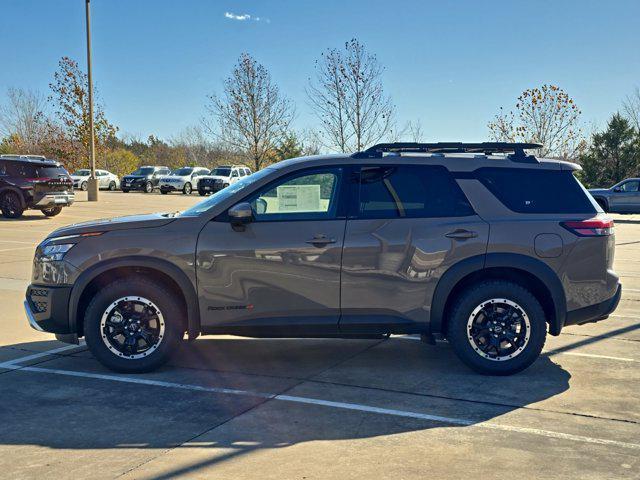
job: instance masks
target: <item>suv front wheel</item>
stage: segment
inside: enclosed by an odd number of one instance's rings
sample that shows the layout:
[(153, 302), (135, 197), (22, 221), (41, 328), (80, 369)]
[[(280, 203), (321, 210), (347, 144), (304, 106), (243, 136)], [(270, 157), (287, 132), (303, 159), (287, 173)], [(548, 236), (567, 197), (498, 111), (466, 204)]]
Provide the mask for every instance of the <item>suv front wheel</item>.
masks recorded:
[(166, 362), (174, 351), (183, 335), (182, 314), (179, 301), (175, 294), (159, 284), (140, 278), (133, 278), (126, 280), (118, 280), (99, 290), (88, 305), (85, 315), (84, 326), (87, 346), (98, 361), (108, 368), (119, 372), (134, 373), (148, 372), (157, 368)]
[(486, 281), (471, 287), (458, 296), (454, 303), (448, 325), (448, 338), (455, 352), (463, 362), (473, 369), (481, 373), (491, 375), (510, 375), (523, 370), (532, 364), (538, 357), (543, 348), (546, 336), (546, 318), (541, 305), (532, 293), (521, 285), (507, 281)]

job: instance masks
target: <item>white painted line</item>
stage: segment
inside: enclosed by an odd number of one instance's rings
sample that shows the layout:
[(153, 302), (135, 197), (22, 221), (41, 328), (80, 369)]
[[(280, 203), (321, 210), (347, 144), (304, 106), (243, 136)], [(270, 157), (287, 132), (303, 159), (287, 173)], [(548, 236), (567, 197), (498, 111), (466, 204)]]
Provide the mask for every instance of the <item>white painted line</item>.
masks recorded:
[(19, 250), (31, 250), (36, 248), (32, 246), (28, 246), (30, 247), (17, 247), (6, 249), (0, 249), (0, 252), (7, 252)]
[(636, 289), (628, 288), (623, 287), (623, 291), (626, 292), (640, 292), (640, 289)]
[[(542, 354), (547, 355), (564, 355), (577, 356), (589, 358), (605, 359), (609, 360), (629, 362), (636, 362), (640, 363), (640, 360), (635, 359), (626, 357), (618, 357), (584, 353), (574, 352), (555, 351), (551, 350)], [(392, 338), (408, 340), (421, 341), (420, 337), (413, 336), (409, 335), (391, 335)], [(437, 340), (438, 343), (446, 343), (446, 341), (442, 340)]]
[(213, 393), (255, 397), (304, 404), (311, 404), (340, 409), (423, 420), (455, 425), (521, 433), (585, 443), (612, 446), (640, 450), (640, 444), (570, 434), (546, 430), (485, 422), (480, 423), (472, 420), (378, 407), (360, 404), (333, 401), (297, 396), (257, 392), (245, 390), (201, 386), (197, 385), (169, 382), (138, 377), (131, 377), (122, 375), (104, 374), (27, 366), (21, 367), (18, 363), (70, 350), (78, 345), (69, 345), (59, 348), (16, 359), (0, 364), (0, 368), (22, 371), (103, 380), (185, 390)]
[(591, 358), (603, 359), (619, 361), (628, 362), (640, 362), (640, 360), (624, 357), (607, 356), (603, 355), (591, 354), (575, 352), (558, 352), (550, 351), (544, 353), (547, 355), (555, 355), (557, 354), (584, 357)]
[(69, 350), (84, 346), (83, 341), (79, 345), (71, 344), (73, 345), (68, 345), (54, 349), (45, 351), (22, 357), (11, 360), (0, 364), (0, 368), (23, 368), (16, 364), (18, 364), (27, 361), (29, 361), (55, 354), (61, 353)]
[(631, 315), (621, 314), (611, 314), (608, 316), (615, 318), (619, 318), (636, 319), (640, 320), (640, 316)]

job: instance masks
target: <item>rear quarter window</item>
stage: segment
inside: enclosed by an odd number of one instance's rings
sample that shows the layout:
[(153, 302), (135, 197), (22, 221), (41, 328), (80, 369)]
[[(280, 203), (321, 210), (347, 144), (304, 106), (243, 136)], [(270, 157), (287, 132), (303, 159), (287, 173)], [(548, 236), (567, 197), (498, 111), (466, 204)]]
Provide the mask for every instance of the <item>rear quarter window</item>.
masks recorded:
[(583, 187), (570, 171), (534, 169), (486, 168), (482, 168), (476, 171), (476, 175), (480, 182), (510, 210), (520, 213), (539, 213), (543, 214), (554, 213), (597, 213), (597, 210)]

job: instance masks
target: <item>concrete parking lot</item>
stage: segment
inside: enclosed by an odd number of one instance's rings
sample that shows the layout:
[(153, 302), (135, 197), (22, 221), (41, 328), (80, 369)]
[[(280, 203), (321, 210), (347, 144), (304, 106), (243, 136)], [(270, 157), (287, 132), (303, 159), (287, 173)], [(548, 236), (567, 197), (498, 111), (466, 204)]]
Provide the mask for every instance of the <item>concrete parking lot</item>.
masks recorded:
[(526, 372), (507, 378), (477, 376), (461, 364), (444, 341), (432, 347), (410, 337), (396, 336), (386, 340), (344, 340), (250, 339), (234, 337), (205, 337), (185, 345), (169, 366), (150, 374), (131, 376), (116, 374), (101, 367), (83, 346), (68, 346), (27, 326), (22, 307), (34, 248), (53, 228), (73, 222), (133, 213), (179, 210), (201, 199), (197, 196), (104, 192), (98, 204), (89, 204), (79, 192), (77, 203), (53, 219), (31, 211), (22, 220), (0, 220), (0, 475), (4, 478), (170, 478), (174, 477), (307, 479), (322, 478), (569, 478), (573, 479), (640, 478), (640, 216), (616, 216), (616, 267), (623, 281), (623, 300), (614, 315), (601, 323), (567, 328), (560, 337), (549, 337), (542, 357)]

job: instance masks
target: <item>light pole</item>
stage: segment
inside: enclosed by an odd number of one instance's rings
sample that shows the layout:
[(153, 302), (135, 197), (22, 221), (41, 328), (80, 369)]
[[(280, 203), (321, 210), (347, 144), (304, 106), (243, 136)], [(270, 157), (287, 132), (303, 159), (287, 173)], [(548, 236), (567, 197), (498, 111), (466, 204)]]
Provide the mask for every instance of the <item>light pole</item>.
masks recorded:
[(98, 201), (98, 192), (99, 190), (95, 172), (95, 149), (94, 126), (93, 99), (92, 71), (91, 62), (91, 41), (90, 18), (90, 0), (85, 0), (86, 12), (87, 55), (88, 75), (88, 90), (89, 112), (90, 142), (90, 166), (91, 174), (88, 183), (88, 201)]

